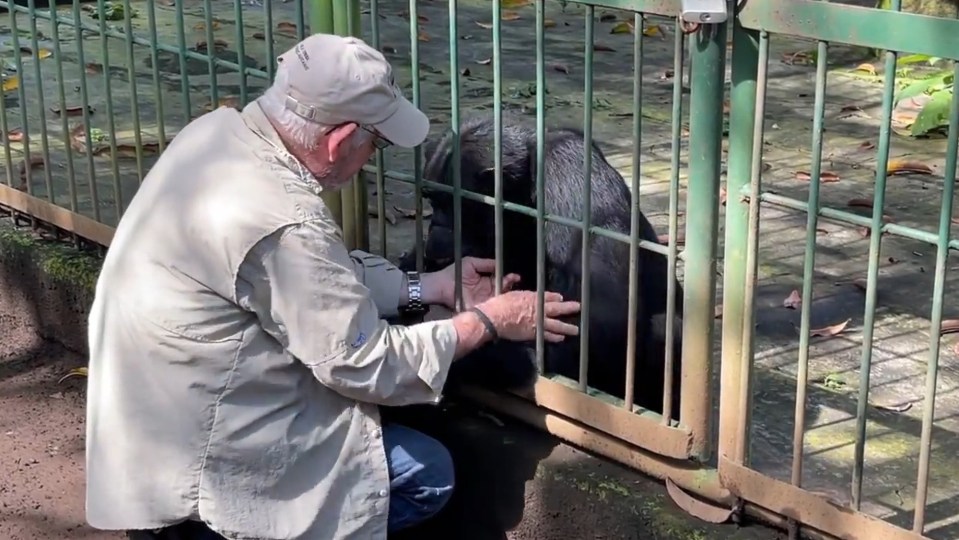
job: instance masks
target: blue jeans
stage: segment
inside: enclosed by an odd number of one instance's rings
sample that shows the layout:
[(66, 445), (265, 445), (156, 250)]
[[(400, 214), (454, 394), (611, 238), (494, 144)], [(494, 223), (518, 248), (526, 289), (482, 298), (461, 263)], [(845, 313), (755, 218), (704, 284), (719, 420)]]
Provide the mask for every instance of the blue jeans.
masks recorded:
[(390, 492), (388, 526), (389, 532), (395, 532), (417, 524), (437, 514), (448, 502), (454, 487), (454, 471), (452, 459), (447, 449), (438, 441), (420, 432), (398, 424), (385, 424), (382, 429), (390, 480)]

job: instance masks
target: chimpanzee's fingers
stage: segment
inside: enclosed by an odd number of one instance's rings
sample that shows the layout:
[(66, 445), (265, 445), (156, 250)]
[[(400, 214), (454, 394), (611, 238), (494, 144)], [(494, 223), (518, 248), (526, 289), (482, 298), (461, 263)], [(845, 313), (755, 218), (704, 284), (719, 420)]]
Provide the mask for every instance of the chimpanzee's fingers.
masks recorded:
[(510, 273), (503, 277), (502, 289), (504, 292), (512, 290), (512, 287), (520, 281), (520, 276), (514, 273)]

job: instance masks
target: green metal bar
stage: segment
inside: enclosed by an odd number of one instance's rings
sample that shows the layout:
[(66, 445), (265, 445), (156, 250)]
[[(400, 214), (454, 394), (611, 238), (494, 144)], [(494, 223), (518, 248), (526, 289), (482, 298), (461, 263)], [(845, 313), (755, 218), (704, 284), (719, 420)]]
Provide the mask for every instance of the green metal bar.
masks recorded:
[[(39, 46), (35, 0), (28, 0), (28, 8), (33, 15), (30, 19), (31, 43), (34, 72), (37, 88), (37, 101), (40, 111), (41, 151), (44, 162), (44, 169), (45, 186), (48, 201), (55, 204), (55, 196), (52, 178), (50, 154), (49, 149), (49, 138), (47, 126), (47, 112), (45, 102), (43, 80), (40, 63), (41, 59)], [(21, 52), (16, 49), (15, 54), (19, 57)], [(26, 103), (21, 103), (21, 107), (25, 107)], [(21, 80), (21, 88), (25, 81)], [(58, 57), (55, 61), (61, 61)], [(17, 72), (22, 75), (22, 71)]]
[[(818, 212), (807, 212), (807, 222), (804, 261), (800, 331), (794, 428), (791, 482), (796, 486), (801, 486), (802, 480), (807, 398), (809, 351), (813, 282), (815, 275), (815, 264), (818, 221)], [(825, 99), (827, 76), (828, 43), (820, 41), (817, 46), (817, 60), (816, 83), (813, 122), (811, 174), (808, 202), (810, 208), (819, 208), (820, 198)], [(798, 524), (794, 524), (792, 534), (798, 534)]]
[(236, 42), (237, 60), (240, 67), (239, 71), (240, 103), (241, 108), (248, 103), (248, 79), (245, 70), (246, 66), (245, 55), (245, 38), (242, 0), (234, 0), (234, 12), (236, 31)]
[[(758, 267), (758, 245), (761, 201), (759, 196), (762, 184), (762, 154), (765, 120), (765, 107), (768, 78), (769, 34), (761, 31), (759, 43), (755, 114), (753, 121), (752, 147), (750, 174), (750, 194), (748, 211), (745, 276), (744, 287), (744, 308), (742, 324), (742, 357), (739, 362), (744, 368), (741, 374), (740, 386), (742, 391), (739, 395), (739, 411), (751, 410), (752, 397), (752, 367), (754, 356), (754, 340), (755, 292)], [(747, 415), (742, 415), (738, 430), (739, 440), (748, 441), (750, 428)]]
[[(264, 32), (266, 44), (266, 54), (265, 63), (267, 70), (268, 80), (272, 81), (274, 77), (276, 65), (276, 59), (274, 38), (273, 31), (273, 23), (272, 0), (264, 0), (263, 4), (264, 14)], [(311, 18), (311, 27), (313, 23)]]
[(642, 77), (644, 65), (644, 50), (643, 13), (634, 13), (634, 42), (633, 53), (634, 57), (633, 78), (633, 139), (631, 193), (631, 212), (629, 254), (627, 345), (624, 402), (624, 409), (633, 411), (634, 403), (637, 347), (637, 324), (639, 304), (638, 300), (639, 290), (639, 252), (641, 200), (641, 161), (642, 135)]
[[(131, 107), (138, 180), (141, 184), (145, 175), (143, 157), (142, 137), (140, 121), (140, 113), (136, 74), (136, 70), (134, 50), (134, 42), (129, 38), (133, 36), (131, 7), (130, 0), (123, 0), (124, 14), (124, 26), (127, 68), (131, 95)], [(118, 217), (121, 211), (122, 201), (116, 201)]]
[[(897, 52), (889, 49), (886, 53), (884, 74), (885, 80), (882, 103), (883, 109), (878, 143), (871, 234), (869, 241), (869, 250), (862, 348), (857, 408), (857, 419), (852, 484), (852, 501), (853, 509), (858, 511), (861, 507), (864, 457), (872, 356), (877, 298), (877, 284), (883, 221), (888, 158), (890, 145), (892, 112), (895, 89)], [(897, 11), (901, 10), (901, 0), (892, 0), (892, 10)]]
[(750, 364), (743, 364), (742, 322), (745, 310), (744, 293), (746, 270), (746, 239), (748, 228), (748, 207), (739, 199), (738, 194), (749, 187), (749, 176), (753, 152), (752, 125), (755, 114), (758, 63), (759, 32), (743, 29), (738, 22), (736, 17), (732, 18), (733, 29), (733, 45), (731, 63), (730, 119), (727, 182), (726, 220), (724, 230), (722, 358), (720, 405), (719, 454), (739, 464), (744, 464), (748, 442), (740, 433), (739, 425), (749, 425), (749, 411), (740, 409), (740, 395), (748, 390), (741, 387), (744, 371), (748, 371)]
[[(64, 148), (66, 156), (66, 165), (68, 188), (68, 194), (70, 202), (70, 210), (76, 213), (78, 204), (77, 197), (76, 174), (73, 157), (73, 151), (69, 123), (66, 115), (60, 115), (60, 125), (63, 137)], [(53, 52), (56, 63), (57, 94), (60, 110), (66, 110), (65, 81), (60, 43), (59, 24), (51, 24), (52, 34)], [(8, 171), (12, 171), (11, 166), (9, 150), (9, 143), (5, 147)], [(48, 17), (54, 13), (57, 8), (55, 3), (50, 3), (48, 7)], [(0, 105), (0, 116), (5, 122), (6, 113), (1, 102)], [(1, 128), (6, 133), (8, 132), (5, 126)], [(12, 183), (12, 172), (9, 177)], [(0, 102), (5, 101), (0, 98)]]
[(584, 134), (584, 179), (582, 209), (582, 219), (583, 227), (581, 233), (581, 292), (579, 366), (579, 389), (584, 393), (588, 388), (589, 340), (590, 288), (590, 266), (591, 236), (588, 231), (591, 223), (592, 138), (593, 68), (594, 23), (594, 6), (586, 5), (585, 37), (584, 110), (583, 130)]
[[(2, 132), (3, 141), (4, 163), (5, 172), (6, 172), (7, 185), (14, 186), (14, 177), (13, 162), (11, 148), (11, 142), (9, 139), (10, 128), (8, 123), (6, 103), (6, 92), (0, 89), (0, 132)], [(64, 128), (65, 142), (69, 149), (69, 137), (68, 130)], [(55, 54), (58, 68), (62, 65), (60, 61), (60, 56), (56, 51)], [(63, 87), (61, 76), (58, 80), (61, 91)], [(4, 78), (0, 73), (0, 84)], [(65, 106), (61, 102), (61, 109)]]
[(503, 186), (502, 168), (503, 164), (502, 159), (503, 150), (502, 143), (503, 120), (502, 115), (502, 8), (500, 1), (492, 1), (492, 10), (493, 54), (492, 58), (494, 105), (494, 222), (495, 292), (499, 295), (502, 291), (502, 282), (504, 275), (504, 268), (503, 259), (504, 255)]
[[(940, 356), (944, 292), (946, 279), (948, 252), (956, 177), (957, 158), (959, 153), (959, 94), (953, 92), (949, 116), (949, 128), (941, 205), (939, 221), (932, 311), (930, 325), (930, 341), (924, 397), (914, 521), (913, 532), (921, 535), (924, 529), (930, 467), (930, 459), (936, 400), (936, 388)], [(954, 69), (954, 81), (959, 75), (959, 64)]]
[[(369, 251), (369, 231), (368, 192), (367, 185), (364, 179), (357, 175), (352, 179), (354, 216), (355, 224), (356, 248), (366, 251)], [(359, 0), (346, 0), (347, 8), (346, 12), (347, 20), (347, 35), (360, 37), (362, 33), (361, 22), (361, 10)]]
[(685, 284), (683, 367), (683, 380), (700, 399), (681, 400), (681, 420), (692, 432), (691, 455), (705, 462), (709, 457), (711, 436), (710, 389), (712, 362), (712, 339), (714, 331), (715, 274), (716, 268), (719, 196), (722, 155), (723, 105), (726, 40), (726, 26), (705, 24), (695, 35), (695, 47), (691, 50), (692, 72), (690, 103), (689, 184), (687, 199), (687, 217)]
[[(88, 95), (87, 79), (85, 71), (86, 67), (84, 48), (83, 29), (81, 29), (81, 17), (80, 0), (72, 0), (74, 24), (77, 29), (76, 44), (78, 67), (80, 72), (79, 85), (80, 89), (84, 135), (88, 145), (87, 158), (87, 169), (88, 187), (91, 199), (93, 217), (96, 221), (100, 221), (100, 208), (96, 173), (93, 154), (90, 150), (93, 143), (91, 133), (90, 109)], [(105, 73), (108, 66), (104, 66)]]
[[(297, 34), (297, 39), (301, 41), (306, 37), (306, 21), (304, 9), (304, 1), (299, 0), (295, 2), (295, 10)], [(343, 0), (329, 0), (331, 7), (331, 14), (335, 7), (335, 3)], [(329, 20), (331, 24), (335, 24), (335, 18), (331, 16)], [(330, 32), (326, 33), (334, 33), (334, 29), (330, 27)], [(318, 32), (311, 29), (312, 34)]]
[[(311, 5), (310, 29), (312, 33), (319, 33), (330, 34), (334, 33), (334, 19), (333, 0), (312, 0)], [(302, 2), (297, 2), (297, 17), (300, 17)]]
[(568, 0), (569, 4), (583, 5), (622, 11), (639, 12), (654, 15), (659, 15), (672, 18), (678, 16), (681, 11), (681, 0)]
[[(536, 99), (536, 180), (537, 264), (537, 314), (535, 347), (537, 365), (540, 373), (544, 373), (545, 355), (544, 322), (544, 314), (546, 279), (545, 270), (545, 202), (544, 175), (546, 118), (545, 101), (546, 87), (545, 66), (545, 0), (536, 0), (535, 6), (536, 14), (536, 84), (537, 88)], [(587, 108), (592, 104), (586, 104)]]
[[(452, 158), (453, 190), (453, 209), (455, 283), (454, 304), (458, 312), (464, 309), (462, 294), (462, 223), (461, 150), (460, 97), (459, 93), (460, 85), (458, 41), (458, 0), (448, 0), (449, 12), (449, 43), (451, 90), (451, 126), (453, 133), (453, 154)], [(410, 23), (416, 26), (416, 20)]]
[[(178, 44), (178, 48), (169, 51), (163, 44), (157, 44), (154, 48), (168, 52), (172, 52), (178, 55), (181, 81), (181, 94), (183, 113), (183, 125), (188, 124), (192, 120), (191, 89), (189, 80), (187, 59), (189, 59), (186, 41), (186, 34), (184, 26), (185, 16), (183, 2), (178, 0), (175, 4), (176, 31)], [(103, 32), (103, 39), (104, 43), (109, 33)]]
[[(150, 36), (151, 48), (150, 46), (153, 70), (154, 92), (156, 103), (156, 117), (158, 133), (158, 150), (160, 154), (165, 150), (166, 142), (166, 133), (164, 107), (163, 90), (159, 73), (159, 67), (158, 63), (159, 57), (158, 51), (156, 45), (158, 40), (156, 20), (156, 5), (155, 0), (147, 0), (148, 22), (148, 28)], [(122, 209), (122, 202), (118, 202), (118, 203)], [(101, 40), (106, 43), (106, 38)]]
[[(415, 221), (414, 225), (415, 237), (415, 251), (416, 267), (418, 271), (422, 272), (424, 267), (424, 255), (423, 238), (424, 234), (423, 215), (423, 147), (420, 145), (413, 149), (413, 173), (412, 182), (414, 186), (415, 204)], [(413, 103), (418, 109), (422, 109), (420, 68), (419, 63), (419, 46), (417, 26), (411, 23), (410, 28), (410, 48), (412, 87), (412, 95)], [(418, 13), (417, 0), (409, 0), (410, 21), (418, 21)]]
[[(629, 235), (609, 230), (599, 226), (592, 225), (589, 230), (590, 234), (612, 239), (628, 244), (632, 241)], [(582, 222), (570, 218), (544, 213), (543, 218), (544, 222), (555, 223), (578, 230), (582, 230)], [(537, 217), (537, 210), (526, 206), (504, 201), (502, 209), (532, 217)], [(463, 198), (483, 203), (492, 206), (495, 202), (495, 198), (467, 190), (462, 190), (461, 194)], [(640, 239), (638, 243), (640, 248), (664, 255), (668, 255), (668, 248), (658, 243)], [(384, 173), (388, 179), (409, 184), (414, 184), (414, 176), (388, 170)], [(446, 193), (453, 193), (453, 188), (447, 185), (422, 179), (422, 185), (434, 191)], [(375, 175), (375, 167), (367, 165), (361, 170), (366, 173)], [(685, 260), (685, 252), (681, 252), (677, 255), (680, 260)]]
[[(123, 207), (123, 199), (122, 186), (117, 155), (116, 126), (116, 119), (113, 106), (112, 87), (112, 75), (110, 71), (109, 50), (109, 44), (106, 38), (100, 39), (103, 68), (103, 74), (106, 102), (106, 108), (111, 156), (110, 162), (113, 181), (113, 188), (116, 211), (116, 218), (119, 222)], [(98, 0), (97, 6), (98, 14), (98, 20), (101, 32), (106, 29), (105, 0)], [(88, 141), (88, 152), (92, 152), (94, 146), (93, 141)], [(156, 60), (154, 59), (154, 68), (156, 74)]]
[[(380, 254), (384, 257), (388, 257), (388, 250), (386, 220), (386, 192), (384, 171), (385, 167), (383, 151), (378, 148), (375, 153), (375, 164), (377, 172), (375, 185), (377, 192), (378, 230)], [(370, 0), (370, 15), (372, 39), (372, 45), (376, 50), (381, 50), (381, 41), (379, 21), (379, 0)], [(410, 23), (412, 28), (416, 28), (417, 19), (411, 14)], [(359, 177), (358, 182), (363, 181)]]
[[(219, 98), (219, 91), (217, 79), (217, 65), (215, 61), (217, 51), (215, 44), (213, 8), (210, 0), (203, 0), (204, 19), (206, 40), (207, 44), (207, 59), (210, 81), (209, 85), (211, 104), (214, 109), (218, 106)], [(298, 9), (302, 2), (298, 1), (296, 4)]]
[[(27, 110), (28, 103), (26, 95), (23, 63), (21, 53), (21, 45), (19, 37), (19, 30), (16, 14), (11, 9), (10, 14), (10, 23), (12, 46), (14, 53), (14, 63), (19, 81), (17, 87), (21, 122), (23, 154), (24, 158), (22, 175), (27, 194), (33, 194), (33, 175), (31, 141)], [(31, 215), (31, 228), (36, 226), (36, 219)], [(28, 11), (30, 18), (35, 17), (34, 12)], [(44, 169), (51, 164), (46, 163)], [(60, 112), (65, 115), (65, 110)]]
[[(752, 1), (744, 3), (739, 13), (740, 24), (749, 29), (764, 29), (772, 33), (878, 49), (885, 49), (959, 60), (959, 20), (887, 10), (814, 0), (790, 0), (786, 2), (770, 2)], [(910, 32), (903, 32), (902, 28), (909, 28)]]
[[(672, 99), (672, 142), (668, 230), (669, 238), (667, 268), (667, 319), (665, 342), (670, 345), (675, 339), (674, 321), (676, 308), (676, 285), (675, 281), (678, 246), (677, 240), (678, 230), (678, 208), (680, 184), (680, 162), (682, 147), (682, 128), (683, 122), (682, 111), (683, 89), (681, 73), (685, 64), (685, 51), (686, 37), (678, 18), (674, 27), (674, 58), (673, 71), (674, 75)], [(672, 409), (674, 377), (673, 372), (675, 360), (673, 347), (667, 346), (665, 350), (665, 359), (663, 409), (662, 422), (668, 426), (674, 413)], [(642, 36), (642, 25), (636, 27)]]

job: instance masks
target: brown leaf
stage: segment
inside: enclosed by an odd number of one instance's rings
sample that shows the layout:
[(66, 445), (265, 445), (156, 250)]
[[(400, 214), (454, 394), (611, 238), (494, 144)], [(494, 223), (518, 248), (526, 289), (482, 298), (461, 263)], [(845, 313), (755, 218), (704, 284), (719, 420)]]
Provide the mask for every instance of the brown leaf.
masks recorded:
[(631, 21), (622, 21), (612, 27), (610, 31), (611, 34), (632, 34), (634, 30), (634, 27)]
[[(820, 183), (832, 183), (839, 182), (840, 178), (837, 173), (829, 171), (820, 171)], [(811, 174), (807, 171), (796, 171), (795, 175), (796, 179), (803, 181), (811, 181)]]
[(480, 65), (490, 65), (492, 62), (492, 58), (485, 58), (487, 59), (477, 61), (476, 63)]
[(8, 142), (21, 142), (24, 138), (24, 134), (21, 128), (15, 128), (7, 132), (5, 139)]
[[(214, 39), (214, 51), (222, 51), (228, 49), (229, 45), (225, 40), (219, 39)], [(201, 40), (196, 43), (194, 48), (198, 51), (208, 51), (208, 44), (206, 40)]]
[(85, 69), (86, 73), (91, 74), (98, 74), (103, 73), (104, 69), (103, 64), (91, 62), (86, 64)]
[[(402, 18), (406, 20), (410, 20), (410, 14), (409, 10), (404, 10), (397, 14)], [(417, 21), (422, 23), (429, 22), (429, 18), (424, 15), (418, 14), (417, 17)]]
[(914, 173), (923, 174), (932, 174), (933, 172), (929, 166), (923, 163), (915, 161), (911, 161), (904, 159), (890, 159), (887, 163), (887, 175)]
[(959, 332), (959, 320), (951, 319), (943, 320), (941, 324), (941, 329), (940, 331), (942, 335)]
[(789, 309), (798, 309), (802, 304), (802, 300), (800, 294), (797, 290), (793, 290), (787, 298), (783, 302), (783, 306)]
[(280, 33), (293, 34), (295, 35), (297, 31), (297, 27), (295, 23), (286, 21), (280, 21), (276, 26), (276, 31)]
[(519, 13), (512, 11), (503, 11), (501, 14), (501, 21), (506, 22), (518, 20), (520, 19)]
[(869, 63), (863, 63), (856, 67), (853, 71), (862, 71), (870, 74), (871, 75), (876, 75), (876, 70), (875, 66)]
[(555, 27), (557, 23), (554, 20), (550, 19), (544, 19), (544, 28), (550, 28)]
[(847, 201), (847, 207), (856, 207), (873, 208), (873, 201), (868, 199), (860, 198), (854, 198)]
[(663, 37), (662, 31), (660, 25), (652, 25), (646, 26), (643, 30), (642, 34), (647, 37), (653, 37), (658, 36)]
[(688, 494), (680, 488), (668, 477), (666, 479), (666, 485), (668, 493), (674, 502), (683, 510), (687, 513), (706, 522), (717, 524), (724, 523), (729, 520), (734, 512), (733, 508), (720, 507), (703, 501)]
[(874, 405), (877, 409), (890, 412), (901, 413), (908, 411), (912, 408), (912, 403), (908, 403), (896, 406), (886, 405)]
[(593, 45), (593, 50), (597, 52), (616, 52), (614, 51), (616, 50), (609, 46), (602, 44), (597, 43)]
[(486, 29), (490, 29), (494, 28), (492, 23), (487, 23), (476, 21), (475, 20), (475, 24), (480, 27)]
[(812, 60), (808, 51), (798, 51), (791, 53), (783, 53), (781, 57), (782, 62), (788, 65), (801, 64), (809, 64)]
[(861, 150), (870, 150), (875, 148), (875, 143), (871, 141), (864, 141), (857, 147)]
[[(199, 22), (192, 28), (197, 31), (205, 31), (206, 27), (205, 22)], [(215, 20), (211, 21), (211, 28), (216, 31), (220, 26), (220, 22)]]
[(862, 111), (861, 107), (857, 105), (846, 105), (841, 108), (839, 111), (844, 113)]
[(430, 37), (425, 31), (421, 30), (420, 30), (417, 37), (418, 41), (425, 42), (429, 42), (431, 38)]
[(831, 337), (839, 334), (844, 331), (851, 319), (847, 319), (840, 323), (830, 326), (818, 329), (810, 330), (810, 337)]
[(256, 32), (252, 34), (252, 38), (254, 39), (261, 40), (265, 40), (266, 38), (265, 34), (262, 32)]
[[(79, 106), (69, 106), (65, 108), (62, 112), (68, 117), (82, 115), (84, 110), (82, 106), (78, 105)], [(51, 112), (59, 116), (61, 115), (61, 110), (59, 105), (55, 105), (50, 108)], [(88, 105), (87, 110), (89, 114), (94, 114), (94, 108)]]
[(560, 64), (556, 63), (558, 64), (553, 64), (552, 67), (555, 71), (561, 72), (565, 74), (569, 74), (570, 72), (569, 68), (562, 64)]

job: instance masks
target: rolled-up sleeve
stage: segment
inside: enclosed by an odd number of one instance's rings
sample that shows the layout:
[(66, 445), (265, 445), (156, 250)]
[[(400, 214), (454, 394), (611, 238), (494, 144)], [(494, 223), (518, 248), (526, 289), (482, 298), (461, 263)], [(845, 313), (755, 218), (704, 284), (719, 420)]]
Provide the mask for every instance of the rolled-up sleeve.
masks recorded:
[[(340, 242), (335, 226), (321, 219), (286, 227), (260, 242), (246, 257), (238, 275), (237, 293), (240, 304), (256, 314), (262, 326), (291, 354), (308, 367), (322, 384), (347, 397), (361, 401), (394, 406), (438, 401), (456, 348), (456, 331), (449, 320), (427, 322), (410, 326), (392, 326), (382, 320), (371, 289), (357, 278), (356, 261)], [(384, 281), (374, 280), (375, 286), (382, 286)]]
[(349, 253), (353, 263), (354, 273), (359, 281), (369, 289), (371, 297), (377, 308), (381, 317), (386, 318), (398, 315), (400, 299), (405, 276), (401, 270), (384, 258), (361, 251), (356, 250)]

